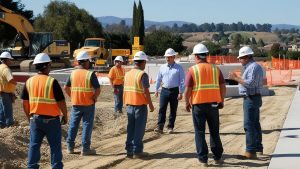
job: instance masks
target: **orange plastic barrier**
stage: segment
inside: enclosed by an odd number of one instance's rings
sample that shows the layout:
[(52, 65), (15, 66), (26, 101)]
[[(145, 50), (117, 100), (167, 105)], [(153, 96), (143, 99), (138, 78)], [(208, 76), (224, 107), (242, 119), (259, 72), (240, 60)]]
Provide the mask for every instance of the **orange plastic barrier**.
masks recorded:
[(278, 59), (280, 58), (272, 58), (272, 68), (275, 69), (280, 69), (284, 70), (293, 69), (300, 69), (300, 61), (298, 60), (280, 59), (282, 58)]
[(236, 56), (208, 56), (207, 60), (209, 64), (210, 63), (216, 64), (231, 63), (238, 63), (238, 61)]
[(279, 85), (289, 85), (289, 84), (291, 81), (292, 74), (292, 70), (274, 70), (270, 69), (266, 71), (267, 82), (268, 86)]

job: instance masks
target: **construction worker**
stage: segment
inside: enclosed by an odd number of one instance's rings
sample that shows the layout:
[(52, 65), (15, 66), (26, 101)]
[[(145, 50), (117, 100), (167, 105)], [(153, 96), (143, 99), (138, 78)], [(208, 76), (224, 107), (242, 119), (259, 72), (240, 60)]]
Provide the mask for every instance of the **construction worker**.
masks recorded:
[(121, 66), (124, 62), (123, 57), (121, 56), (117, 56), (114, 61), (115, 66), (112, 67), (109, 72), (108, 76), (110, 80), (110, 83), (113, 89), (115, 104), (115, 108), (114, 106), (115, 113), (119, 114), (122, 113), (123, 101), (123, 86), (125, 73), (125, 69)]
[(127, 158), (143, 158), (149, 154), (143, 151), (144, 146), (143, 145), (143, 136), (144, 136), (147, 119), (148, 110), (147, 107), (148, 104), (151, 112), (155, 111), (153, 106), (149, 91), (149, 87), (150, 87), (148, 75), (144, 71), (147, 59), (147, 55), (142, 51), (138, 51), (134, 56), (133, 60), (135, 65), (135, 67), (125, 74), (124, 89), (124, 102), (127, 106), (127, 114), (128, 118), (126, 147), (125, 148), (127, 151)]
[(175, 56), (178, 54), (171, 48), (170, 48), (165, 51), (165, 56), (167, 63), (161, 66), (157, 75), (155, 89), (156, 89), (155, 96), (158, 97), (158, 91), (162, 82), (162, 87), (160, 97), (160, 105), (158, 118), (157, 127), (154, 131), (159, 133), (163, 133), (163, 130), (166, 119), (166, 114), (168, 103), (170, 103), (170, 110), (169, 121), (167, 127), (167, 133), (172, 133), (174, 128), (174, 124), (176, 119), (176, 114), (178, 105), (178, 101), (182, 99), (182, 95), (184, 91), (184, 78), (185, 78), (183, 69), (179, 64), (175, 63)]
[(263, 153), (262, 136), (260, 121), (260, 111), (259, 109), (262, 105), (262, 100), (261, 93), (263, 86), (263, 70), (261, 66), (254, 61), (253, 57), (254, 51), (249, 47), (244, 45), (239, 51), (239, 56), (237, 57), (239, 61), (243, 66), (243, 73), (242, 78), (233, 72), (229, 72), (229, 79), (234, 80), (239, 83), (239, 94), (243, 97), (244, 103), (243, 101), (244, 119), (244, 128), (246, 136), (246, 151), (244, 157), (248, 159), (252, 159), (257, 157), (256, 153), (261, 154)]
[(89, 155), (96, 155), (96, 150), (90, 148), (91, 142), (91, 138), (93, 126), (95, 111), (95, 104), (100, 93), (100, 85), (96, 76), (95, 73), (88, 70), (90, 64), (89, 59), (88, 53), (86, 51), (82, 51), (78, 53), (76, 58), (79, 63), (78, 69), (74, 70), (68, 78), (64, 88), (67, 94), (71, 99), (72, 108), (69, 126), (67, 140), (66, 138), (67, 144), (67, 153), (72, 154), (74, 153), (75, 141), (81, 119), (83, 120), (82, 128), (82, 143), (81, 154), (82, 156)]
[(16, 99), (15, 95), (16, 87), (17, 82), (14, 79), (11, 71), (9, 67), (10, 66), (12, 62), (10, 61), (13, 59), (10, 53), (6, 52), (2, 52), (0, 56), (0, 60), (2, 64), (0, 64), (0, 128), (3, 128), (8, 127), (14, 124), (13, 113), (13, 107), (12, 105), (15, 99)]
[(189, 113), (192, 107), (193, 120), (195, 132), (195, 140), (198, 158), (201, 166), (207, 166), (208, 156), (208, 149), (207, 144), (205, 138), (205, 124), (207, 120), (210, 133), (210, 142), (211, 150), (214, 156), (213, 157), (216, 164), (222, 164), (223, 162), (222, 156), (223, 152), (223, 149), (219, 133), (219, 109), (224, 107), (224, 97), (226, 92), (225, 81), (221, 71), (217, 66), (213, 64), (209, 64), (206, 60), (209, 52), (205, 45), (200, 43), (195, 45), (193, 49), (193, 54), (195, 58), (196, 65), (189, 68), (186, 76), (186, 80), (185, 84), (186, 86), (184, 95), (186, 104), (186, 109)]
[[(51, 61), (48, 55), (44, 53), (39, 53), (34, 59), (33, 63), (38, 71), (38, 73), (32, 77), (27, 80), (22, 91), (23, 107), (25, 114), (30, 122), (30, 139), (28, 157), (28, 169), (32, 169), (39, 168), (40, 152), (40, 148), (43, 141), (45, 135), (50, 146), (51, 158), (51, 167), (59, 169), (63, 168), (62, 158), (61, 135), (62, 135), (61, 128), (61, 124), (66, 124), (68, 120), (66, 104), (64, 95), (60, 86), (57, 80), (48, 75), (51, 68)], [(62, 115), (62, 121), (59, 120)]]

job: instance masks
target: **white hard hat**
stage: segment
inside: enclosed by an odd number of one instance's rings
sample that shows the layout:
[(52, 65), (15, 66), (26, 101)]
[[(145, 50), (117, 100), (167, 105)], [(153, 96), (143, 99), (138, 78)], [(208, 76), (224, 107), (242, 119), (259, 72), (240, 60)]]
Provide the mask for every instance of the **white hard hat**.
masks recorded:
[(198, 43), (198, 44), (194, 46), (193, 51), (192, 55), (193, 53), (193, 55), (197, 54), (201, 54), (208, 53), (209, 52), (205, 45), (201, 44), (203, 43)]
[(85, 51), (81, 51), (77, 54), (76, 58), (78, 61), (81, 60), (85, 60), (89, 59), (88, 53)]
[(137, 52), (136, 52), (133, 59), (134, 61), (139, 60), (143, 60), (148, 61), (148, 57), (143, 51), (139, 51)]
[(241, 58), (241, 57), (249, 55), (253, 55), (254, 53), (252, 49), (248, 46), (246, 46), (242, 47), (239, 51), (239, 56), (236, 58)]
[(13, 59), (10, 53), (8, 52), (3, 52), (2, 54), (1, 52), (0, 59), (5, 59), (5, 58), (9, 59)]
[(176, 56), (178, 53), (173, 50), (172, 48), (168, 48), (165, 52), (165, 55), (163, 56), (167, 57), (172, 56)]
[(49, 58), (48, 54), (44, 53), (39, 53), (39, 54), (35, 56), (33, 63), (33, 64), (37, 64), (51, 62), (50, 57)]
[(119, 61), (124, 62), (123, 57), (121, 56), (117, 56), (114, 61)]

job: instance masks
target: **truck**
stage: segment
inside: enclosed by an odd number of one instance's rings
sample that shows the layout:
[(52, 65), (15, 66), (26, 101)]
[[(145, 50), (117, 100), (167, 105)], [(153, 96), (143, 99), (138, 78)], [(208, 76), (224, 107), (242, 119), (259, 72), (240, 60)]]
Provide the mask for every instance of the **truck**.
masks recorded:
[(2, 49), (2, 51), (7, 51), (11, 53), (14, 59), (14, 66), (19, 65), (21, 70), (22, 71), (26, 71), (31, 70), (32, 60), (37, 54), (42, 52), (48, 54), (53, 62), (52, 67), (59, 67), (63, 68), (71, 65), (69, 61), (70, 51), (70, 44), (65, 40), (53, 40), (53, 32), (35, 32), (33, 27), (31, 23), (27, 19), (21, 15), (0, 5), (0, 21), (9, 25), (16, 29), (17, 33), (12, 46), (6, 49)]
[[(86, 38), (83, 47), (79, 48), (81, 49), (76, 49), (73, 54), (73, 57), (76, 58), (77, 54), (81, 51), (85, 51), (87, 52), (94, 67), (94, 69), (100, 72), (104, 72), (109, 71), (110, 67), (112, 67), (114, 58), (117, 56), (123, 56), (124, 61), (128, 61), (130, 54), (130, 49), (112, 49), (105, 46), (107, 46), (104, 38)], [(75, 67), (78, 64), (75, 58), (74, 63)]]

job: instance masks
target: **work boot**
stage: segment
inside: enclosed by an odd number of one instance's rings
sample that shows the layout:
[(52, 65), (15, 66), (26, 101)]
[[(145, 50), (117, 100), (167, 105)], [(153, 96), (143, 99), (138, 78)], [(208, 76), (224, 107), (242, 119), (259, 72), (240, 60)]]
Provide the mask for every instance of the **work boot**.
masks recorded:
[(133, 159), (133, 153), (131, 153), (127, 152), (126, 158)]
[(256, 153), (247, 152), (246, 151), (243, 157), (243, 158), (248, 159), (256, 159), (257, 158)]
[(163, 129), (159, 128), (161, 127), (156, 127), (154, 130), (154, 132), (161, 134), (163, 134)]
[(69, 149), (68, 147), (67, 152), (67, 154), (74, 154), (74, 149)]
[(224, 159), (222, 157), (218, 159), (214, 159), (215, 164), (218, 165), (222, 165), (224, 163)]
[(208, 167), (208, 165), (207, 161), (203, 161), (199, 159), (198, 160), (201, 168), (202, 167)]
[(172, 134), (174, 132), (172, 128), (168, 128), (167, 131), (168, 134)]
[(258, 155), (263, 155), (263, 149), (259, 150), (257, 150), (256, 153)]
[(84, 150), (81, 151), (81, 156), (95, 155), (96, 155), (96, 150), (92, 149), (89, 149), (87, 150), (82, 151)]
[(141, 159), (145, 158), (149, 156), (149, 153), (145, 152), (140, 152), (142, 153), (136, 153), (133, 155), (133, 159)]

